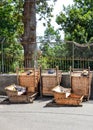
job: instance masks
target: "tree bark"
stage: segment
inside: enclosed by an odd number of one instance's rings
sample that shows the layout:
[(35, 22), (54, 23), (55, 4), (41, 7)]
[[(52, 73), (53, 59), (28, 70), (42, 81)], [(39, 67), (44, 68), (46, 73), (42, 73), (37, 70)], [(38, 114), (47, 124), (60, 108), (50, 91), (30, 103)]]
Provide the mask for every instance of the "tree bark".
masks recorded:
[(36, 41), (36, 10), (35, 6), (36, 4), (35, 0), (25, 0), (24, 5), (23, 19), (24, 27), (24, 33), (22, 37), (22, 42), (21, 42), (23, 46), (24, 50), (24, 58), (25, 62), (24, 67), (34, 67), (35, 56), (36, 50), (36, 44), (37, 46)]

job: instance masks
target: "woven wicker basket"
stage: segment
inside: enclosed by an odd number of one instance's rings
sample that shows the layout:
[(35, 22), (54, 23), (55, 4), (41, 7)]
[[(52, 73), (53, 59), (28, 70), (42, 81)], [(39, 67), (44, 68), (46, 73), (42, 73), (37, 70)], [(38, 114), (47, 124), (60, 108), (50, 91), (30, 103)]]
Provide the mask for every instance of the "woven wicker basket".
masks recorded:
[(32, 101), (36, 98), (37, 94), (38, 93), (29, 93), (25, 95), (19, 95), (21, 96), (16, 95), (18, 96), (14, 95), (16, 96), (11, 96), (9, 97), (9, 101), (12, 103), (27, 103), (34, 102)]
[(16, 96), (17, 95), (9, 97), (9, 101), (12, 103), (21, 103), (28, 102), (28, 97), (26, 95)]
[(88, 101), (89, 100), (91, 88), (91, 83), (92, 75), (90, 72), (89, 76), (83, 76), (76, 74), (77, 75), (73, 74), (75, 75), (71, 75), (71, 82), (72, 92), (79, 95), (84, 95), (84, 99), (85, 97)]
[(18, 84), (22, 86), (27, 88), (27, 92), (36, 92), (38, 89), (38, 85), (40, 78), (40, 71), (38, 70), (36, 70), (32, 68), (27, 69), (26, 67), (26, 70), (32, 70), (32, 73), (28, 75), (27, 74), (26, 72), (22, 73), (17, 73), (18, 77)]
[(47, 73), (48, 72), (42, 73), (44, 72), (41, 73), (42, 81), (42, 94), (45, 95), (49, 96), (47, 95), (52, 96), (53, 96), (53, 92), (52, 89), (58, 85), (59, 83), (60, 85), (61, 78), (62, 74), (61, 76), (61, 70), (59, 73), (58, 69), (57, 71), (55, 67), (55, 73), (51, 74)]
[(74, 94), (70, 94), (67, 98), (63, 98), (63, 96), (61, 99), (60, 95), (57, 99), (56, 97), (55, 101), (56, 103), (62, 105), (77, 105), (75, 106), (81, 105), (83, 98), (83, 96), (81, 96)]
[(18, 93), (19, 92), (15, 91), (6, 90), (6, 93), (8, 97), (15, 96), (19, 95), (18, 94)]
[(5, 89), (6, 93), (8, 97), (13, 96), (14, 96), (18, 95), (18, 91), (15, 89), (14, 84), (13, 85), (7, 86)]
[[(63, 98), (67, 98), (71, 93), (71, 89), (69, 88), (65, 88), (61, 87), (61, 86), (57, 86), (51, 91), (53, 91), (54, 99), (58, 99), (58, 98), (62, 99)], [(59, 87), (60, 87), (60, 89), (58, 92)], [(62, 90), (62, 91), (61, 92), (61, 90)]]

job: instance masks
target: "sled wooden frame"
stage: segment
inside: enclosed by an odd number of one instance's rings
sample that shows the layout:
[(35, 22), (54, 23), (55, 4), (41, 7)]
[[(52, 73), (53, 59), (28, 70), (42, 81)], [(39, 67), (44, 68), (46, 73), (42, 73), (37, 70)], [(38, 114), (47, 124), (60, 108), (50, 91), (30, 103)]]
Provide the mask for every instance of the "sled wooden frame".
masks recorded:
[(29, 103), (33, 102), (33, 101), (36, 97), (38, 93), (39, 92), (26, 92), (20, 95), (18, 95), (18, 91), (15, 89), (8, 89), (13, 86), (12, 85), (8, 86), (5, 88), (6, 93), (8, 97), (8, 101), (11, 103)]
[(12, 103), (33, 103), (33, 102), (36, 97), (38, 93), (26, 93), (28, 94), (17, 96), (19, 95), (11, 96), (9, 98), (9, 102)]
[(83, 98), (83, 96), (80, 96), (72, 93), (66, 98), (62, 96), (63, 97), (60, 96), (56, 98), (54, 98), (55, 102), (57, 103), (55, 104), (64, 105), (77, 106), (81, 106), (82, 104), (81, 105)]
[[(73, 68), (70, 67), (70, 83), (72, 90), (72, 92), (79, 95), (83, 95), (84, 96), (83, 99), (88, 101), (90, 97), (91, 89), (91, 85), (92, 75), (90, 71), (90, 67), (89, 67), (86, 69), (81, 69), (83, 68), (79, 69)], [(82, 76), (81, 74), (83, 70), (87, 70), (88, 71), (88, 75), (86, 76)]]
[[(18, 85), (22, 86), (27, 88), (27, 92), (37, 92), (38, 88), (38, 84), (40, 79), (40, 69), (30, 68), (18, 68), (16, 69), (17, 77), (17, 81)], [(25, 72), (31, 70), (32, 72), (32, 74), (31, 75), (27, 75), (20, 72), (22, 70)]]
[[(41, 91), (40, 89), (41, 93), (41, 96), (45, 95), (46, 96), (53, 96), (53, 94), (52, 89), (56, 86), (60, 84), (61, 76), (61, 72), (58, 68), (58, 66), (55, 67), (57, 68), (52, 68), (42, 69), (42, 67), (40, 72), (41, 78)], [(48, 70), (54, 70), (55, 72), (55, 74), (48, 74)]]

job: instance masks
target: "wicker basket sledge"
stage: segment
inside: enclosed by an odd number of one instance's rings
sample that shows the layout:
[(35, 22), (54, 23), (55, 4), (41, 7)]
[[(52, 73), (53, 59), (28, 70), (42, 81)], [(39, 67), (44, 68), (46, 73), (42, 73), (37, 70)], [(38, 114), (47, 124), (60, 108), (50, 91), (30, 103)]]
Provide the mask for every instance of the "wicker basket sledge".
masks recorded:
[(37, 93), (30, 93), (22, 95), (17, 95), (9, 97), (9, 101), (12, 103), (32, 103), (36, 97), (37, 95)]
[(84, 100), (89, 100), (90, 95), (91, 87), (92, 73), (91, 75), (90, 69), (85, 69), (87, 70), (77, 71), (71, 71), (70, 75), (71, 79), (71, 84), (72, 92), (76, 94), (81, 96), (82, 94), (84, 96)]
[(84, 96), (80, 96), (73, 93), (71, 93), (71, 89), (69, 88), (64, 88), (61, 86), (57, 86), (51, 91), (53, 91), (54, 97), (55, 102), (60, 105), (72, 105), (76, 106), (81, 105), (81, 104), (83, 97)]
[[(12, 85), (8, 86), (5, 88), (6, 93), (9, 99), (9, 100), (11, 103), (28, 103), (28, 102), (33, 102), (34, 99), (35, 99), (35, 97), (36, 97), (37, 93), (27, 93), (26, 90), (24, 87), (18, 86), (18, 85), (12, 84)], [(16, 86), (17, 86), (17, 88), (19, 88), (19, 91), (16, 89)], [(22, 90), (21, 89), (22, 89)], [(21, 90), (21, 91), (20, 91)]]
[[(34, 68), (19, 68), (21, 69), (17, 69), (17, 74), (18, 84), (27, 88), (27, 92), (37, 92), (38, 90), (38, 85), (40, 78), (40, 71), (38, 68), (37, 70)], [(23, 70), (23, 72), (19, 72), (22, 71)]]
[(76, 106), (83, 105), (81, 104), (83, 100), (83, 96), (80, 96), (72, 93), (66, 98), (56, 98), (55, 101), (57, 104), (64, 105), (71, 105)]
[(61, 76), (61, 71), (58, 70), (58, 68), (53, 68), (51, 69), (41, 70), (41, 77), (42, 81), (41, 82), (42, 88), (41, 92), (42, 90), (42, 95), (53, 96), (53, 94), (52, 89), (59, 84), (60, 84), (61, 78), (62, 74)]
[[(5, 89), (7, 96), (8, 94), (9, 100), (10, 102), (15, 103), (30, 102), (32, 102), (35, 98), (37, 96), (38, 90), (38, 85), (40, 78), (40, 70), (37, 70), (33, 68), (19, 68), (21, 69), (17, 69), (17, 77), (18, 85), (13, 84), (9, 86), (8, 85)], [(22, 91), (19, 90), (21, 89)], [(24, 92), (25, 90), (25, 94)]]

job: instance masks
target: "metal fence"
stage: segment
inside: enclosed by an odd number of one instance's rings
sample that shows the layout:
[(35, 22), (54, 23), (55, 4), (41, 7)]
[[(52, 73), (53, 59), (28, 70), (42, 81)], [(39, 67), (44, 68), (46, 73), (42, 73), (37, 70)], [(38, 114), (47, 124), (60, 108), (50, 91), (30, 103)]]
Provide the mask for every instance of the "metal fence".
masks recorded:
[[(54, 67), (58, 66), (60, 70), (65, 71), (69, 71), (71, 65), (73, 68), (88, 68), (90, 65), (90, 70), (93, 70), (93, 59), (83, 58), (74, 58), (73, 60), (73, 57), (69, 57), (71, 58), (67, 57), (58, 58), (48, 57), (40, 57), (38, 60), (38, 66), (42, 66), (42, 68), (56, 68)], [(28, 60), (29, 60), (29, 63), (31, 59), (30, 59), (31, 58), (27, 59), (26, 58), (24, 63), (24, 59), (17, 59), (11, 58), (7, 58), (6, 60), (5, 58), (2, 65), (2, 61), (0, 61), (0, 73), (14, 73), (16, 72), (16, 68), (21, 68), (25, 66), (26, 67), (28, 63)]]
[[(56, 66), (58, 66), (60, 70), (67, 71), (69, 71), (70, 66), (72, 66), (74, 68), (83, 68), (84, 69), (89, 67), (90, 65), (90, 69), (93, 70), (93, 59), (79, 58), (74, 58), (74, 59), (70, 57), (71, 58), (66, 57), (60, 58), (51, 58), (47, 57), (47, 63), (46, 61), (47, 66), (46, 67), (53, 68)], [(42, 62), (41, 65), (45, 67), (44, 65), (43, 64), (45, 63)], [(44, 58), (43, 56), (42, 58)], [(41, 60), (43, 61), (45, 60)]]
[(21, 59), (16, 58), (18, 59), (12, 58), (4, 58), (3, 63), (1, 59), (0, 64), (0, 73), (15, 73), (16, 72), (16, 68), (18, 68), (19, 66), (19, 68), (24, 66), (24, 62), (23, 61), (25, 60)]

